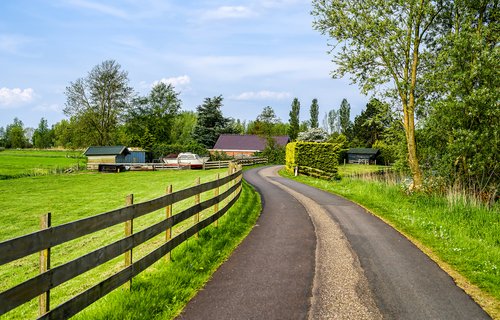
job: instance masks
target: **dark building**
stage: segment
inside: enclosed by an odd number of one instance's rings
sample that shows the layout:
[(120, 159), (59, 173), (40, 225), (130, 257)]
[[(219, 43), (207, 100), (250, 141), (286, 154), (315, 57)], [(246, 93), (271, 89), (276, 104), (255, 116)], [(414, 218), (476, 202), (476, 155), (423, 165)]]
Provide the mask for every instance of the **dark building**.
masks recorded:
[(347, 151), (347, 162), (351, 164), (367, 164), (374, 163), (376, 159), (380, 152), (379, 149), (367, 148), (352, 148)]

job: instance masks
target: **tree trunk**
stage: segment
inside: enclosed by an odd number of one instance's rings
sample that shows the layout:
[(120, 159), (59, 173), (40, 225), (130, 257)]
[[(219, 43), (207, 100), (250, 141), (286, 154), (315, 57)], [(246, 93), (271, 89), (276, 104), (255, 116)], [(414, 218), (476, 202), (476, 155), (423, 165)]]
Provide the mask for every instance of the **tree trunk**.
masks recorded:
[(404, 122), (406, 137), (408, 153), (408, 160), (413, 179), (413, 184), (412, 189), (419, 190), (422, 188), (423, 181), (422, 177), (422, 173), (420, 169), (416, 151), (415, 129), (414, 122), (414, 111), (412, 107), (408, 106), (404, 106)]
[[(409, 99), (408, 103), (404, 109), (405, 119), (405, 125), (408, 125), (405, 129), (406, 133), (408, 152), (408, 159), (413, 178), (413, 189), (420, 190), (422, 187), (423, 182), (422, 175), (418, 161), (416, 147), (414, 115), (415, 105), (415, 93), (417, 82), (417, 68), (419, 61), (420, 30), (421, 16), (422, 12), (419, 13), (415, 27), (415, 36), (413, 44), (413, 53), (411, 69), (411, 74), (409, 92)], [(423, 0), (422, 1), (421, 6), (423, 6)]]

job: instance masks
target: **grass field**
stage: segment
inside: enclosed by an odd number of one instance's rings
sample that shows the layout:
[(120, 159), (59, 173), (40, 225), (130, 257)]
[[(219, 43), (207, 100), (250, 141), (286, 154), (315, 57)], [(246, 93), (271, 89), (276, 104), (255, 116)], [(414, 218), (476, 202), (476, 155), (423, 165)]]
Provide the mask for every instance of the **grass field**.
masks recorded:
[[(172, 183), (174, 191), (186, 188), (193, 185), (196, 178), (201, 177), (201, 183), (215, 179), (217, 173), (225, 174), (226, 169), (206, 171), (177, 170), (148, 172), (129, 172), (117, 174), (86, 173), (36, 176), (5, 180), (0, 180), (0, 241), (38, 230), (39, 216), (47, 212), (52, 212), (52, 225), (57, 225), (114, 209), (124, 205), (126, 195), (133, 193), (135, 203), (142, 202), (164, 194), (167, 186)], [(52, 267), (57, 266), (94, 249), (117, 240), (123, 236), (123, 226), (116, 226), (52, 248)], [(51, 291), (51, 304), (55, 306), (77, 292), (98, 282), (120, 268), (123, 263), (123, 258), (117, 258), (72, 280), (65, 283)], [(0, 266), (0, 292), (37, 274), (37, 254)], [(19, 319), (34, 318), (36, 314), (36, 298), (23, 306), (6, 313), (6, 318)], [(164, 218), (164, 210), (159, 211), (134, 220), (134, 230), (138, 231)], [(159, 235), (134, 251), (134, 260), (142, 257), (164, 239), (164, 235)], [(192, 198), (173, 206), (174, 214), (192, 204)], [(180, 231), (181, 226), (173, 230), (174, 235)], [(209, 196), (204, 194), (202, 200)]]
[(496, 319), (500, 319), (500, 204), (498, 203), (492, 208), (468, 203), (465, 199), (451, 203), (443, 197), (421, 194), (406, 195), (398, 185), (391, 185), (381, 182), (345, 178), (340, 181), (326, 181), (303, 176), (294, 177), (282, 170), (281, 174), (296, 180), (345, 197), (362, 205), (378, 216), (387, 221), (404, 234), (418, 243), (429, 249), (427, 253), (446, 263), (441, 265), (453, 275), (457, 282)]
[(352, 164), (351, 164), (348, 164), (344, 165), (339, 165), (338, 169), (339, 171), (338, 172), (341, 177), (345, 177), (353, 175), (360, 175), (370, 173), (382, 172), (390, 169), (391, 167), (387, 166), (377, 165)]
[(44, 150), (16, 150), (8, 149), (0, 152), (0, 179), (9, 179), (28, 176), (43, 175), (49, 174), (55, 172), (60, 172), (68, 168), (78, 167), (85, 168), (85, 158), (82, 158), (82, 151), (76, 151)]

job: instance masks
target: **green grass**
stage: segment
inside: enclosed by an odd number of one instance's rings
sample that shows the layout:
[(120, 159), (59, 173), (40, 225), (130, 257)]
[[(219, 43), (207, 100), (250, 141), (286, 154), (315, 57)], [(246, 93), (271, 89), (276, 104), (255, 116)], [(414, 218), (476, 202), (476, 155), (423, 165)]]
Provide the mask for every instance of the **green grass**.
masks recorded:
[(358, 175), (365, 174), (374, 173), (387, 170), (391, 168), (392, 167), (380, 165), (376, 165), (354, 164), (347, 164), (345, 165), (339, 165), (338, 169), (339, 171), (338, 172), (341, 177), (344, 177), (352, 175)]
[[(89, 173), (36, 176), (5, 180), (0, 180), (0, 241), (2, 241), (38, 230), (39, 216), (47, 212), (52, 212), (52, 225), (58, 225), (124, 206), (126, 194), (134, 194), (135, 203), (146, 201), (164, 194), (167, 186), (172, 183), (174, 191), (186, 188), (193, 185), (196, 178), (201, 177), (201, 183), (215, 179), (216, 173), (225, 174), (226, 169), (205, 171), (178, 170), (147, 172), (129, 172), (117, 174)], [(119, 225), (92, 234), (53, 248), (51, 258), (53, 267), (71, 260), (101, 246), (108, 244), (123, 237), (123, 226)], [(78, 292), (93, 285), (121, 268), (124, 259), (120, 257), (113, 260), (57, 287), (51, 291), (52, 306), (56, 305)], [(37, 274), (37, 254), (0, 266), (0, 292)], [(6, 318), (34, 318), (36, 314), (36, 299), (6, 314)], [(163, 209), (134, 220), (134, 231), (138, 231), (164, 218), (165, 214)], [(159, 235), (138, 248), (134, 252), (134, 260), (142, 257), (163, 241), (165, 235)], [(174, 214), (192, 204), (194, 199), (188, 199), (173, 206)], [(173, 229), (174, 235), (184, 229), (182, 225)], [(202, 195), (202, 200), (213, 195), (213, 191)]]
[(86, 159), (82, 157), (81, 151), (40, 150), (18, 150), (8, 149), (0, 152), (0, 179), (9, 179), (23, 177), (27, 176), (44, 175), (56, 172), (60, 172), (68, 168), (78, 167), (85, 168), (85, 163)]
[(500, 203), (491, 208), (479, 205), (473, 205), (464, 201), (458, 201), (453, 204), (443, 197), (421, 194), (406, 195), (397, 185), (391, 185), (381, 182), (345, 178), (340, 181), (325, 181), (303, 176), (295, 177), (282, 170), (280, 174), (329, 192), (341, 195), (362, 205), (378, 216), (391, 223), (394, 227), (431, 250), (438, 257), (470, 282), (480, 288), (486, 295), (473, 298), (480, 301), (484, 300), (483, 307), (489, 308), (488, 312), (496, 317), (500, 317)]
[(172, 262), (159, 261), (149, 270), (134, 278), (131, 290), (119, 289), (107, 296), (79, 314), (75, 319), (172, 319), (179, 314), (185, 305), (208, 280), (212, 274), (228, 257), (234, 249), (251, 230), (261, 210), (260, 197), (248, 184), (244, 183), (241, 197), (232, 209), (220, 219), (218, 228), (211, 226), (201, 231), (199, 239), (191, 239), (172, 252)]

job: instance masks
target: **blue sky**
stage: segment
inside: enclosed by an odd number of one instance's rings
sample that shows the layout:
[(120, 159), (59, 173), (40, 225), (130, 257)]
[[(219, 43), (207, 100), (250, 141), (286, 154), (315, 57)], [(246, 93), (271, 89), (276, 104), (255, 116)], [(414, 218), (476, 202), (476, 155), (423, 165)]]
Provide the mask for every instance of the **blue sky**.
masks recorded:
[(301, 120), (308, 120), (311, 99), (317, 98), (320, 106), (320, 122), (325, 112), (339, 107), (342, 99), (347, 98), (351, 105), (351, 117), (360, 113), (368, 100), (348, 79), (332, 79), (329, 72), (335, 67), (327, 53), (327, 38), (312, 29), (311, 1), (289, 0), (206, 1), (133, 0), (111, 1), (83, 0), (18, 0), (0, 2), (0, 126), (4, 127), (17, 117), (30, 127), (37, 127), (42, 116), (51, 124), (66, 118), (62, 111), (66, 100), (64, 92), (69, 83), (85, 76), (96, 65), (107, 59), (115, 59), (128, 74), (131, 85), (139, 95), (145, 95), (156, 81), (171, 82), (180, 94), (184, 110), (195, 110), (205, 97), (224, 95), (224, 116), (253, 121), (266, 105), (272, 106), (282, 121), (287, 122), (292, 99), (297, 96), (301, 103)]

